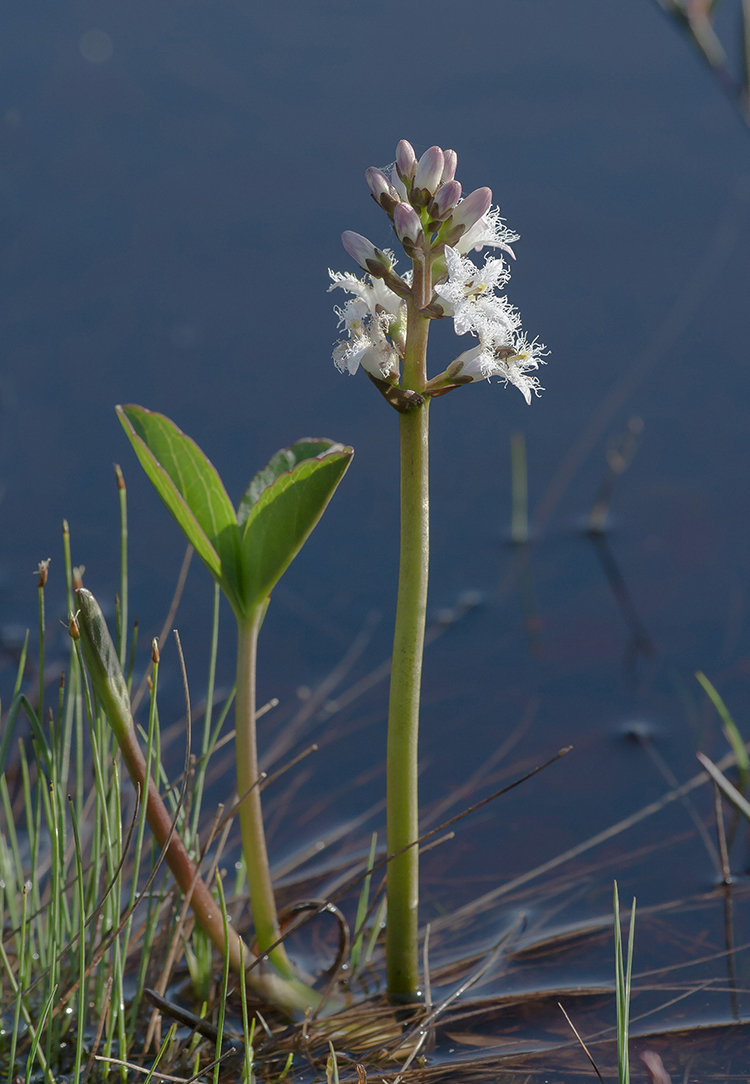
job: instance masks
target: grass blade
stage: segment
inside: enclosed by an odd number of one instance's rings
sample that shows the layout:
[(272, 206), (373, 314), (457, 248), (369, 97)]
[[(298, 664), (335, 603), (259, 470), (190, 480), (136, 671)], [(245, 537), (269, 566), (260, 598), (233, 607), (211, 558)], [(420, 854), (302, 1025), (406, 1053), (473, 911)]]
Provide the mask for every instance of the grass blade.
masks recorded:
[(703, 672), (697, 671), (695, 675), (714, 706), (722, 721), (725, 735), (735, 755), (740, 775), (742, 790), (746, 788), (750, 766), (750, 758), (738, 729), (723, 700), (713, 685)]
[(54, 1080), (49, 1071), (48, 1065), (39, 1050), (41, 1036), (57, 990), (57, 986), (54, 986), (47, 1000), (34, 1037), (31, 1048), (26, 1067), (25, 1084), (30, 1084), (34, 1061), (38, 1057), (47, 1078), (52, 1081)]
[[(227, 995), (229, 972), (229, 952), (227, 947), (223, 954), (222, 982), (219, 1003), (219, 1013), (217, 1025), (216, 1054), (217, 1059), (221, 1058)], [(228, 918), (222, 878), (218, 868), (215, 873), (215, 878), (218, 891), (224, 930), (224, 943), (228, 946), (229, 931), (228, 926)], [(218, 1059), (214, 1069), (214, 1084), (218, 1084), (220, 1067)], [(244, 971), (243, 973), (243, 987), (244, 985)]]
[(617, 1040), (618, 1064), (618, 1084), (630, 1084), (629, 1063), (629, 1027), (631, 982), (636, 902), (634, 897), (632, 904), (627, 954), (627, 959), (624, 958), (620, 914), (618, 886), (615, 880), (613, 894), (616, 988)]
[(363, 926), (368, 912), (372, 868), (374, 864), (377, 842), (377, 831), (372, 834), (367, 867), (368, 873), (363, 882), (357, 909), (355, 924), (355, 928), (358, 932), (351, 951), (350, 964), (352, 972), (357, 969), (362, 950), (364, 934)]

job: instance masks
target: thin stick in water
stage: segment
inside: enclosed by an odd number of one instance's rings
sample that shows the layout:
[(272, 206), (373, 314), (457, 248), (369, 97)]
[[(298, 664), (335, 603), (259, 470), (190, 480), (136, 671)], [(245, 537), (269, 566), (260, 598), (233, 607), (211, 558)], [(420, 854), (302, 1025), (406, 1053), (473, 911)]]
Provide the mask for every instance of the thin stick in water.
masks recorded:
[(602, 1076), (591, 1054), (568, 1014), (560, 1002), (558, 1006), (564, 1015), (567, 1022), (592, 1066), (601, 1084), (605, 1084)]

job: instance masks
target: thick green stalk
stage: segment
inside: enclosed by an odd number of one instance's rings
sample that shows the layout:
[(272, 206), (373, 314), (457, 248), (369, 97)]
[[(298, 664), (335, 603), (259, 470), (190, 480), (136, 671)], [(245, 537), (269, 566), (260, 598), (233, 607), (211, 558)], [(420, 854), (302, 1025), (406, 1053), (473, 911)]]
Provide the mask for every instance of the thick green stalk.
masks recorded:
[[(428, 402), (400, 416), (401, 496), (400, 566), (390, 692), (387, 749), (387, 815), (388, 851), (390, 855), (413, 843), (418, 837), (418, 729), (429, 559)], [(387, 982), (390, 1000), (395, 1003), (409, 1003), (419, 1000), (419, 969), (417, 939), (419, 882), (418, 877), (418, 848), (414, 846), (389, 862), (387, 882), (388, 914), (386, 933)], [(419, 310), (427, 304), (430, 274), (419, 260), (414, 263), (414, 297), (409, 303), (402, 387), (420, 392), (426, 385), (426, 355), (429, 321)]]
[[(235, 711), (237, 787), (240, 799), (247, 794), (242, 803), (239, 814), (244, 855), (246, 863), (250, 896), (258, 950), (262, 955), (279, 937), (279, 926), (266, 846), (260, 791), (257, 785), (259, 775), (256, 730), (256, 666), (258, 633), (265, 611), (265, 606), (253, 610), (248, 620), (238, 622), (238, 640)], [(282, 977), (289, 979), (295, 977), (284, 947), (280, 945), (270, 953), (269, 957)]]

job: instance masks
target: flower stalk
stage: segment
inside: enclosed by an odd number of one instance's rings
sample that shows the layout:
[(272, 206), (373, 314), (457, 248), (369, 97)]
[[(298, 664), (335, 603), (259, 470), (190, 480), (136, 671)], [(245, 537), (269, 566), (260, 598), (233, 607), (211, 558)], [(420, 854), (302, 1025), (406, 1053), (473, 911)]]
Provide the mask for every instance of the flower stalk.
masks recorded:
[[(387, 810), (388, 854), (395, 854), (418, 839), (418, 738), (422, 665), (429, 568), (429, 398), (420, 405), (400, 416), (400, 563), (390, 691), (387, 748)], [(410, 1003), (419, 999), (419, 972), (417, 942), (419, 882), (418, 875), (418, 848), (413, 846), (389, 862), (387, 878), (389, 917), (386, 929), (387, 976), (389, 996), (394, 1003)], [(430, 259), (415, 257), (412, 286), (413, 296), (407, 304), (407, 327), (402, 384), (421, 394), (426, 384), (427, 348), (430, 320), (420, 313), (430, 289)]]
[[(401, 140), (390, 176), (372, 166), (365, 175), (373, 198), (386, 213), (413, 269), (402, 276), (395, 271), (395, 254), (350, 230), (341, 235), (345, 249), (367, 274), (362, 280), (351, 274), (331, 271), (331, 290), (340, 288), (353, 295), (336, 313), (347, 334), (333, 349), (336, 368), (353, 376), (361, 366), (389, 404), (400, 413), (400, 563), (390, 691), (387, 745), (387, 821), (389, 862), (387, 880), (386, 966), (389, 998), (395, 1005), (420, 1001), (417, 943), (418, 919), (418, 836), (418, 735), (429, 561), (429, 512), (428, 431), (430, 399), (494, 376), (519, 388), (528, 403), (541, 390), (536, 377), (527, 375), (543, 364), (544, 346), (523, 336), (518, 313), (500, 291), (511, 276), (504, 258), (488, 257), (480, 268), (466, 254), (490, 246), (515, 258), (510, 244), (518, 239), (491, 206), (492, 190), (480, 187), (461, 200), (462, 186), (456, 179), (457, 153), (432, 146), (418, 160), (409, 142)], [(462, 352), (442, 373), (428, 379), (427, 346), (431, 320), (451, 317), (456, 335), (472, 334), (474, 345)]]

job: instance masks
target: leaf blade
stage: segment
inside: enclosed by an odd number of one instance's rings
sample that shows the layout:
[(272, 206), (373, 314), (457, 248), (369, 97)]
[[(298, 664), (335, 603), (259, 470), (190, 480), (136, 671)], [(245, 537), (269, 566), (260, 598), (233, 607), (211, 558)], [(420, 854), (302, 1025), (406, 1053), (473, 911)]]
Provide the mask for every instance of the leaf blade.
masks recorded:
[(272, 484), (282, 473), (291, 472), (297, 464), (307, 459), (320, 458), (329, 452), (343, 450), (344, 446), (327, 438), (302, 438), (291, 445), (281, 449), (269, 460), (268, 464), (253, 476), (238, 506), (237, 515), (238, 524), (243, 527), (253, 506), (259, 499), (265, 489)]
[[(143, 468), (160, 497), (214, 577), (233, 594), (239, 536), (234, 511), (216, 470), (191, 438), (187, 437), (166, 417), (133, 404), (115, 407), (117, 414)], [(192, 479), (188, 476), (194, 470), (196, 477)]]
[(696, 671), (695, 676), (711, 701), (722, 721), (725, 735), (735, 755), (740, 772), (746, 778), (750, 769), (750, 760), (741, 735), (733, 719), (722, 698), (714, 686), (702, 671)]
[(243, 595), (249, 607), (260, 605), (289, 566), (316, 525), (349, 466), (354, 450), (346, 446), (341, 452), (331, 452), (318, 459), (305, 459), (288, 472), (281, 474), (262, 493), (251, 509), (245, 524), (241, 544)]

